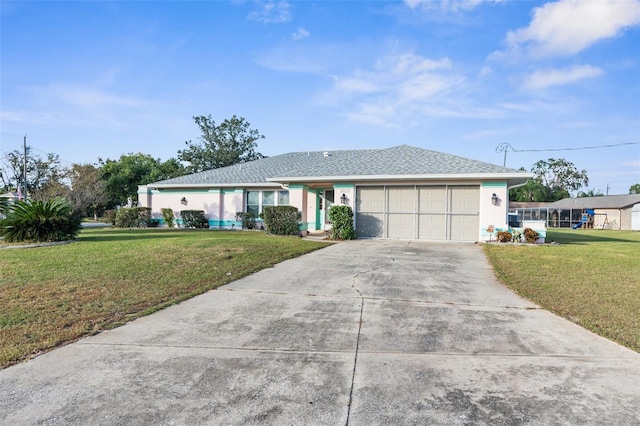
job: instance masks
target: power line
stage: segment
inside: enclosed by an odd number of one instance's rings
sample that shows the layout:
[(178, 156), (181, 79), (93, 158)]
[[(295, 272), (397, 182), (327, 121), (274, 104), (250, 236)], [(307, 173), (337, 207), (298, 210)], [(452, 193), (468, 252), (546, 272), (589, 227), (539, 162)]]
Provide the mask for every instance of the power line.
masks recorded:
[(519, 150), (515, 149), (509, 145), (513, 152), (542, 152), (565, 151), (570, 151), (592, 149), (605, 148), (621, 146), (630, 145), (635, 145), (640, 144), (640, 142), (626, 142), (628, 143), (623, 143), (603, 145), (582, 147), (568, 148), (539, 149), (531, 149)]
[(632, 145), (636, 145), (640, 144), (640, 142), (627, 142), (623, 143), (611, 144), (603, 145), (582, 147), (566, 148), (537, 149), (516, 149), (512, 147), (509, 143), (500, 143), (496, 148), (495, 152), (504, 152), (503, 168), (506, 165), (507, 152), (509, 149), (513, 152), (546, 152), (567, 151), (571, 151), (593, 149), (616, 147), (621, 146)]

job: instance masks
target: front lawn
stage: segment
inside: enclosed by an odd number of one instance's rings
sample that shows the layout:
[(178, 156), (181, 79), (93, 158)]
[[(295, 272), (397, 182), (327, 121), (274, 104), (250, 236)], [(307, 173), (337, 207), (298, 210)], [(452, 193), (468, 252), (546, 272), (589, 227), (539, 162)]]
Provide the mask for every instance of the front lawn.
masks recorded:
[(627, 231), (548, 229), (546, 242), (555, 241), (561, 245), (528, 246), (493, 244), (484, 245), (484, 249), (499, 279), (516, 292), (544, 308), (640, 353), (640, 232)]
[(70, 244), (39, 248), (0, 250), (0, 368), (4, 367), (56, 346), (102, 330), (112, 328), (140, 316), (145, 315), (280, 262), (323, 247), (325, 243), (309, 241), (294, 237), (279, 237), (257, 232), (153, 229), (145, 230), (105, 229), (83, 229), (77, 241)]

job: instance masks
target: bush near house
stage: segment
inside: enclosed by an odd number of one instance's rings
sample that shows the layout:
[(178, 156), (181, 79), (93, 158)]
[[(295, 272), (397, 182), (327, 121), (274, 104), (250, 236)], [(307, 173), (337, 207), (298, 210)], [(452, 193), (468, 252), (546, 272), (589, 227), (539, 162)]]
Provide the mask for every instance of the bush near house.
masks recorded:
[(174, 213), (172, 209), (170, 208), (161, 208), (161, 213), (164, 221), (170, 229), (174, 227)]
[(242, 223), (242, 229), (254, 229), (256, 225), (256, 217), (254, 213), (252, 212), (237, 212), (236, 215), (236, 220)]
[(332, 226), (332, 236), (334, 239), (345, 240), (351, 240), (356, 238), (356, 234), (353, 221), (353, 210), (348, 205), (336, 205), (331, 207), (329, 212), (329, 216)]
[(497, 238), (498, 242), (506, 243), (512, 241), (512, 235), (510, 232), (506, 231), (500, 231), (499, 233), (498, 231)]
[(4, 206), (2, 212), (5, 217), (0, 220), (0, 236), (7, 242), (44, 242), (65, 241), (75, 239), (81, 228), (81, 217), (73, 212), (73, 207), (67, 200), (56, 198), (48, 201), (18, 201), (14, 204)]
[(523, 232), (526, 242), (530, 244), (535, 244), (539, 237), (539, 233), (535, 231), (530, 228), (525, 228)]
[(109, 210), (106, 210), (105, 213), (105, 217), (108, 223), (110, 223), (115, 226), (116, 222), (117, 210), (113, 209)]
[(116, 215), (115, 226), (122, 228), (145, 227), (149, 226), (151, 218), (151, 208), (145, 207), (133, 207), (131, 208), (122, 208), (117, 211)]
[(209, 226), (208, 220), (205, 216), (203, 210), (183, 210), (179, 212), (183, 222), (183, 226), (186, 228), (192, 228), (201, 229), (208, 228)]
[(296, 207), (290, 206), (270, 206), (263, 209), (263, 218), (268, 233), (279, 235), (297, 235), (299, 231), (298, 223), (301, 218), (301, 214)]

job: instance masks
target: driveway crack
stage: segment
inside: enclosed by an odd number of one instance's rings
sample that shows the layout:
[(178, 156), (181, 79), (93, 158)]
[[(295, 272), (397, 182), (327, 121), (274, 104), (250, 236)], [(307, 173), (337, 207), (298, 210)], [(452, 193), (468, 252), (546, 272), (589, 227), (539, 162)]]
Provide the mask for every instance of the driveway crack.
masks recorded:
[(350, 414), (352, 405), (352, 401), (354, 385), (357, 365), (357, 361), (359, 350), (359, 345), (360, 341), (363, 318), (363, 311), (365, 302), (359, 290), (355, 287), (355, 283), (356, 275), (353, 281), (352, 288), (360, 295), (361, 301), (361, 307), (359, 319), (358, 329), (354, 359), (353, 367), (351, 384), (348, 401), (348, 409), (346, 422), (346, 426), (350, 425), (349, 424)]

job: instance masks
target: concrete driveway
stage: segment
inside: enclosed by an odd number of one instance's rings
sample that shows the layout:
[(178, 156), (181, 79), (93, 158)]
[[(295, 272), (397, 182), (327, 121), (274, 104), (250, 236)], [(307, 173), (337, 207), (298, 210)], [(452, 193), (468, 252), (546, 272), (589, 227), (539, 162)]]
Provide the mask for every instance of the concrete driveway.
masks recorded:
[(58, 349), (30, 361), (0, 371), (0, 424), (225, 424), (332, 425), (479, 424), (640, 424), (640, 354), (630, 351), (543, 310), (517, 296), (496, 281), (480, 247), (473, 245), (383, 241), (355, 241), (336, 245), (281, 264), (129, 324)]

